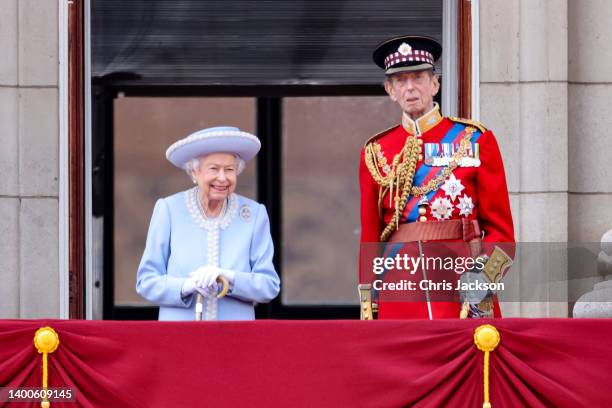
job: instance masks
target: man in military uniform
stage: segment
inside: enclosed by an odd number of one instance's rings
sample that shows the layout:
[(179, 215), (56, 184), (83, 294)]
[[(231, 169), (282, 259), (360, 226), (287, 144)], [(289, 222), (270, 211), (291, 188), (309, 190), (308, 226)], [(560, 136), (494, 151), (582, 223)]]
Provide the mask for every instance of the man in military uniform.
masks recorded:
[[(443, 117), (434, 98), (441, 87), (434, 66), (442, 52), (442, 46), (432, 38), (417, 36), (404, 36), (390, 39), (380, 44), (373, 53), (374, 62), (386, 72), (384, 87), (390, 98), (400, 106), (403, 111), (400, 124), (375, 135), (367, 141), (361, 153), (360, 169), (361, 205), (361, 242), (429, 242), (433, 241), (479, 243), (482, 237), (484, 242), (514, 243), (513, 225), (506, 182), (501, 155), (493, 133), (478, 122), (450, 117)], [(460, 317), (462, 302), (384, 302), (380, 301), (378, 318), (429, 318)], [(497, 301), (490, 301), (485, 314), (500, 316)]]

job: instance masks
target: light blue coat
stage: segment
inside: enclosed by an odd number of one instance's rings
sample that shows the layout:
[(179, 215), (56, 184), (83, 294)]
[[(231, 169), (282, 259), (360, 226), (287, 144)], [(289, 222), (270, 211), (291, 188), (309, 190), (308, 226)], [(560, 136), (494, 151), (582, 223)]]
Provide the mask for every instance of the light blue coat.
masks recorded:
[[(158, 200), (155, 205), (147, 237), (146, 246), (137, 273), (136, 290), (141, 296), (160, 307), (159, 320), (194, 320), (195, 308), (194, 294), (182, 299), (181, 289), (186, 277), (198, 268), (209, 264), (207, 249), (207, 230), (199, 225), (188, 203), (188, 190)], [(235, 271), (233, 287), (227, 296), (218, 300), (217, 315), (218, 320), (251, 320), (255, 319), (254, 304), (269, 302), (279, 294), (280, 281), (272, 262), (274, 250), (267, 212), (264, 206), (245, 197), (235, 195), (237, 207), (227, 227), (219, 230), (219, 268)]]

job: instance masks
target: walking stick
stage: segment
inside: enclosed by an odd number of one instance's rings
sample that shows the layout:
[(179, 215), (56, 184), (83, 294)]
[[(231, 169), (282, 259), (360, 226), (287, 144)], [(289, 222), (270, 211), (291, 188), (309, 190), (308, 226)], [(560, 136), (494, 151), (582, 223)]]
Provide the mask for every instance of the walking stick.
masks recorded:
[[(196, 296), (195, 318), (196, 322), (202, 320), (203, 305), (204, 299), (203, 295), (198, 292)], [(229, 289), (229, 285), (228, 280), (221, 276), (218, 276), (216, 280), (217, 283), (222, 284), (222, 290), (215, 296), (219, 299), (225, 297)]]

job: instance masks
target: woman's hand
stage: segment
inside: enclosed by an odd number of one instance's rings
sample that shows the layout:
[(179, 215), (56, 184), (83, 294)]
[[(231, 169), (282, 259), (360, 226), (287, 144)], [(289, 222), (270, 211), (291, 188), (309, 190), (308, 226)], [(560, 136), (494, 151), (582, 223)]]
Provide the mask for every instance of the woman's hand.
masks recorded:
[(184, 298), (193, 294), (197, 289), (197, 280), (194, 276), (190, 276), (185, 279), (185, 280), (182, 286), (181, 291), (181, 296)]
[(212, 289), (217, 290), (217, 284), (216, 279), (221, 273), (221, 269), (217, 267), (213, 266), (205, 266), (199, 268), (195, 271), (190, 274), (190, 276), (194, 276), (196, 279), (196, 288), (203, 289)]
[(213, 266), (204, 266), (206, 267), (201, 267), (190, 273), (184, 282), (181, 291), (182, 296), (185, 297), (195, 293), (196, 291), (205, 296), (209, 296), (218, 290), (218, 285), (216, 281), (217, 278), (220, 274), (220, 269)]
[(205, 296), (209, 296), (219, 290), (217, 279), (220, 276), (224, 277), (232, 288), (235, 275), (234, 271), (219, 268), (214, 266), (204, 266), (206, 267), (201, 267), (189, 274), (182, 287), (181, 292), (183, 297), (189, 296), (197, 291), (198, 292)]

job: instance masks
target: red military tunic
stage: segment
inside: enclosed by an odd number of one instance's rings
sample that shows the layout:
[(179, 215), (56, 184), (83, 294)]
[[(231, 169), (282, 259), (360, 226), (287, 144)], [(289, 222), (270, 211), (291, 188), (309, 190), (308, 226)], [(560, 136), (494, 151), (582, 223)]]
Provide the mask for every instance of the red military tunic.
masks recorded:
[[(476, 122), (441, 117), (437, 106), (432, 111), (413, 122), (404, 115), (402, 124), (387, 130), (370, 139), (366, 144), (377, 155), (376, 166), (381, 175), (388, 173), (395, 157), (404, 147), (407, 137), (414, 135), (422, 140), (420, 144), (422, 154), (418, 159), (412, 186), (421, 186), (441, 175), (448, 162), (443, 159), (457, 149), (460, 141), (468, 133), (471, 137), (466, 151), (469, 158), (453, 171), (438, 188), (426, 194), (429, 204), (424, 215), (419, 214), (418, 204), (421, 197), (409, 196), (398, 223), (407, 223), (466, 219), (477, 220), (484, 235), (483, 242), (514, 243), (513, 225), (505, 175), (501, 156), (494, 134)], [(379, 200), (380, 187), (366, 164), (364, 147), (361, 153), (360, 167), (361, 209), (361, 243), (381, 242), (381, 234), (395, 213), (395, 205), (389, 191)], [(428, 318), (429, 312), (426, 304), (411, 302), (379, 302), (379, 318)], [(432, 318), (459, 317), (461, 304), (457, 302), (430, 302)], [(494, 315), (500, 315), (496, 301)]]

